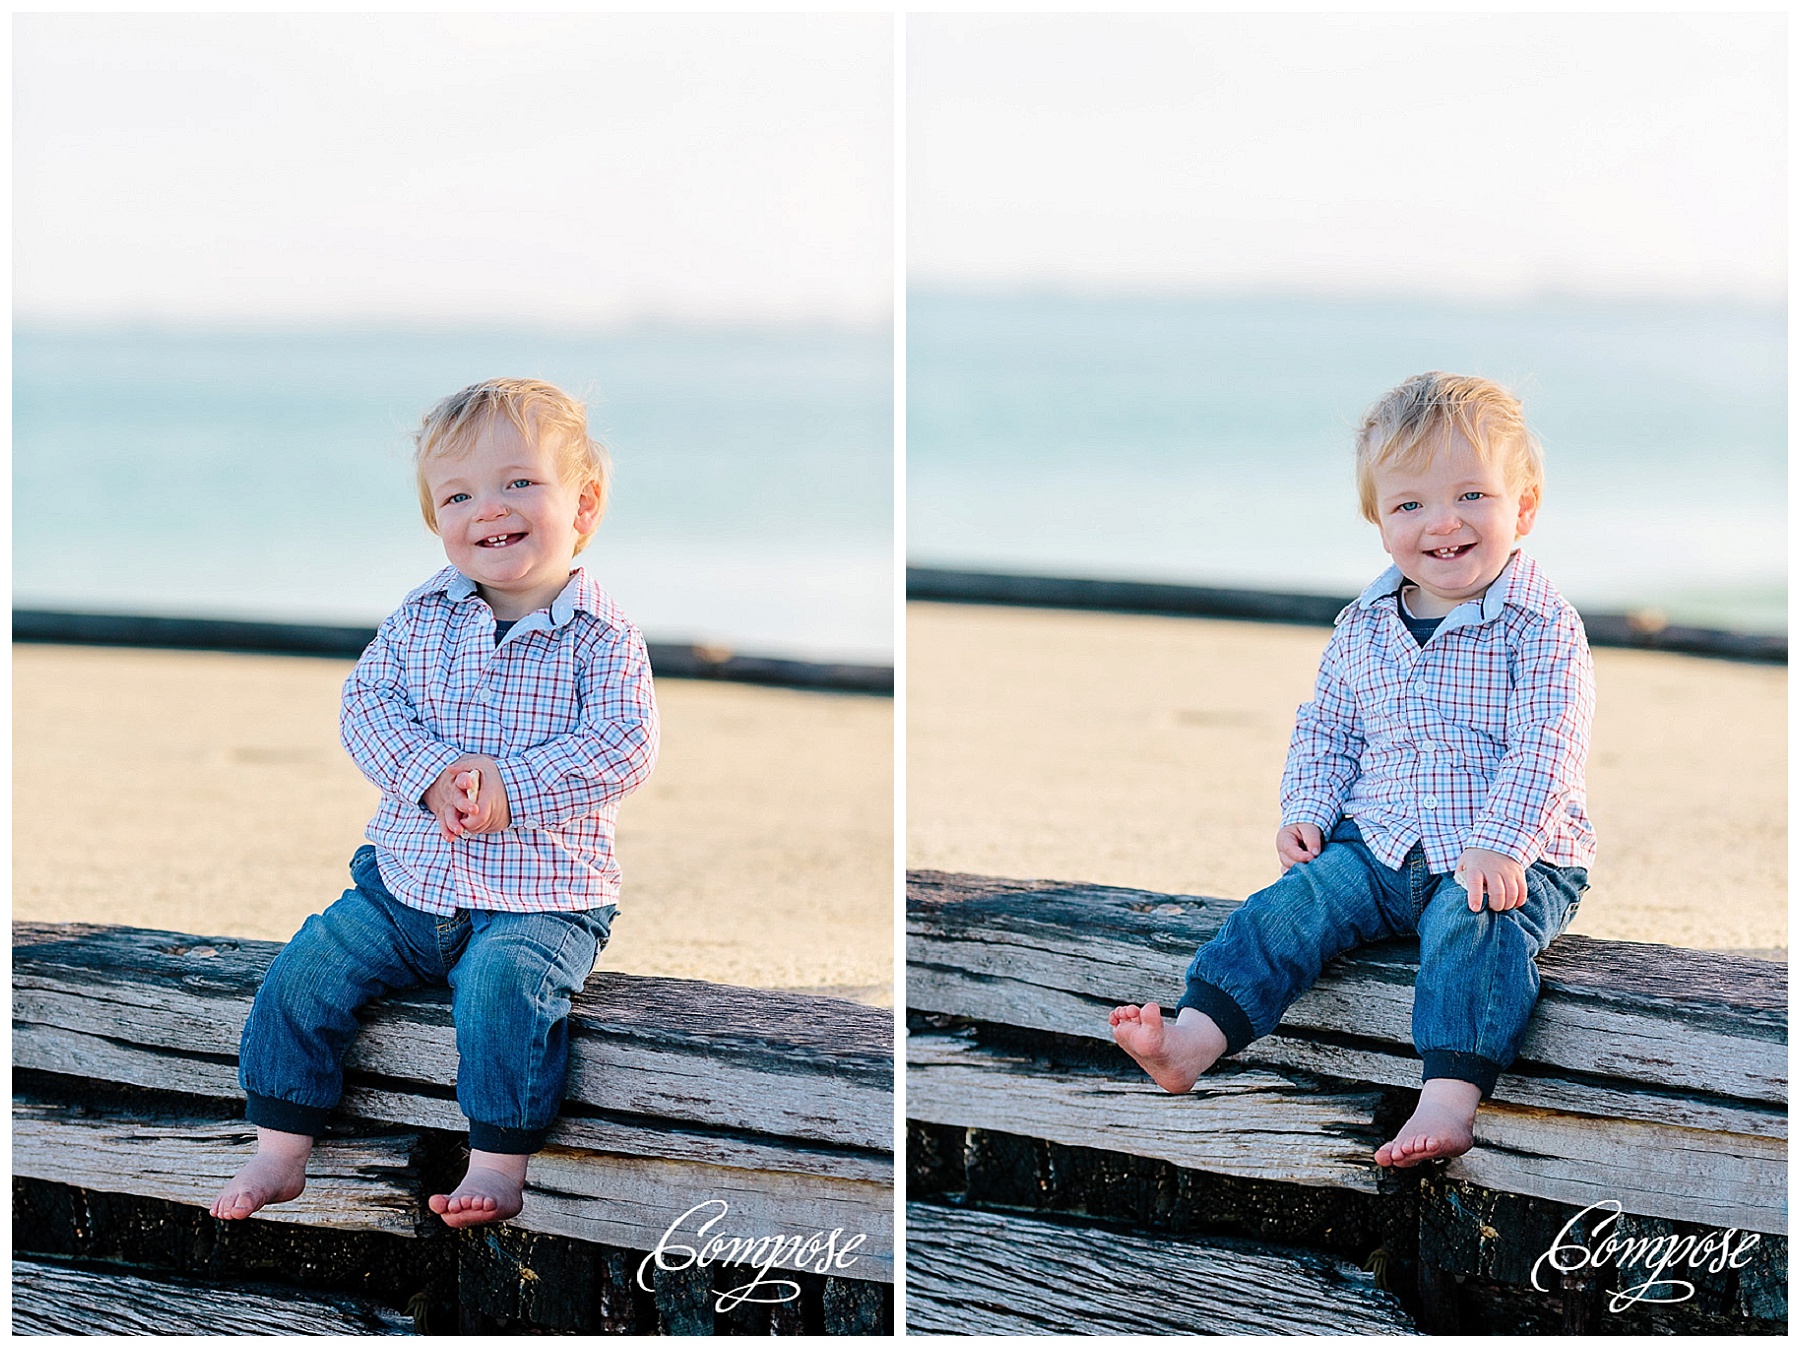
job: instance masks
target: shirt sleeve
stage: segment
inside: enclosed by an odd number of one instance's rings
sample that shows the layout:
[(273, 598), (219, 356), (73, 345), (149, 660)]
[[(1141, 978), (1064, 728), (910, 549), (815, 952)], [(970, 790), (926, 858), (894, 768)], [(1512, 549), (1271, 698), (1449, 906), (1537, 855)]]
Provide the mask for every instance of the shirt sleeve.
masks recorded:
[(1502, 853), (1528, 867), (1541, 857), (1559, 818), (1583, 800), (1595, 698), (1594, 674), (1591, 656), (1579, 618), (1571, 611), (1533, 626), (1520, 642), (1507, 709), (1507, 744), (1492, 786), (1474, 824), (1468, 845)]
[(634, 626), (599, 642), (580, 672), (581, 714), (576, 728), (497, 762), (514, 826), (551, 827), (589, 814), (632, 793), (649, 777), (658, 755), (660, 728), (649, 661), (641, 634)]
[(1311, 823), (1326, 833), (1337, 823), (1342, 804), (1359, 773), (1365, 740), (1356, 704), (1342, 665), (1345, 626), (1336, 627), (1322, 658), (1313, 699), (1299, 707), (1281, 784), (1282, 820), (1284, 824)]
[(357, 663), (345, 685), (340, 709), (340, 737), (344, 747), (364, 775), (383, 792), (404, 802), (417, 804), (442, 771), (463, 756), (458, 748), (429, 734), (405, 683), (402, 653), (409, 628), (402, 610), (385, 620)]

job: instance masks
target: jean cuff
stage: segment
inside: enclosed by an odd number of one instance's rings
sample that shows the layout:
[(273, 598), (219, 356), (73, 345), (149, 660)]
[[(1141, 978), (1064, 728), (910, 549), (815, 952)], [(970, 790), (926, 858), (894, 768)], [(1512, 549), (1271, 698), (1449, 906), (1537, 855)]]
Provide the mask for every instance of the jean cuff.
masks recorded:
[(1225, 1056), (1236, 1054), (1257, 1037), (1246, 1014), (1231, 996), (1215, 985), (1201, 978), (1190, 976), (1183, 996), (1175, 1009), (1177, 1017), (1182, 1008), (1191, 1007), (1210, 1017), (1224, 1034), (1227, 1041)]
[(1505, 1065), (1475, 1053), (1441, 1050), (1426, 1050), (1421, 1053), (1423, 1064), (1422, 1081), (1443, 1078), (1455, 1079), (1477, 1085), (1484, 1100), (1490, 1095), (1498, 1077)]
[(469, 1145), (471, 1149), (510, 1155), (531, 1155), (543, 1149), (550, 1129), (517, 1129), (485, 1124), (471, 1119), (469, 1129)]
[(247, 1091), (246, 1119), (256, 1126), (276, 1131), (319, 1138), (325, 1134), (331, 1109), (300, 1104)]

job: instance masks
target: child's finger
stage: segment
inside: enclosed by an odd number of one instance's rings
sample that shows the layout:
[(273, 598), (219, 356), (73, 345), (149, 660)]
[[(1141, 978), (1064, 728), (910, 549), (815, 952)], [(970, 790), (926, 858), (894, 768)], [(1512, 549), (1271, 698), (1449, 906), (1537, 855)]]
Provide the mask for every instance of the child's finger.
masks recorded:
[(1481, 912), (1483, 894), (1486, 890), (1486, 877), (1480, 870), (1469, 872), (1464, 882), (1468, 892), (1468, 905), (1471, 912)]

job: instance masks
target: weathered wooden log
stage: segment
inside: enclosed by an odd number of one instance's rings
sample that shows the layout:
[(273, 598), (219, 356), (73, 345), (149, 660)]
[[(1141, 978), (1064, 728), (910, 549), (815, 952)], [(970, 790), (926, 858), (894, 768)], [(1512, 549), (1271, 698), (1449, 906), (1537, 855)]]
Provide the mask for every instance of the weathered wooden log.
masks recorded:
[(1783, 1235), (1787, 1228), (1785, 1141), (1780, 1140), (1489, 1104), (1477, 1112), (1475, 1149), (1449, 1162), (1446, 1173), (1492, 1190), (1530, 1194), (1582, 1207), (1609, 1199), (1619, 1200), (1626, 1212)]
[[(1572, 1202), (1586, 1195), (1616, 1198), (1629, 1212), (1772, 1231), (1785, 1230), (1786, 969), (1772, 964), (1703, 952), (1565, 937), (1541, 959), (1544, 991), (1519, 1064), (1502, 1078), (1478, 1122), (1478, 1146), (1451, 1172), (1488, 1186)], [(1106, 1010), (1124, 1001), (1175, 1000), (1184, 962), (1237, 905), (1224, 901), (1091, 886), (915, 873), (909, 883), (908, 1009), (1097, 1040), (1110, 1038)], [(1392, 942), (1341, 958), (1289, 1012), (1279, 1033), (1254, 1043), (1238, 1060), (1384, 1085), (1417, 1085), (1409, 1021), (1417, 951)], [(1046, 1109), (1024, 1112), (990, 1101), (985, 1125), (1045, 1138)], [(960, 1084), (964, 1104), (983, 1092), (1017, 1094), (1016, 1072), (997, 1071), (985, 1088), (973, 1079)], [(923, 1122), (975, 1125), (982, 1120), (933, 1104)], [(1054, 1115), (1064, 1141), (1082, 1122), (1059, 1110)], [(1103, 1129), (1108, 1110), (1094, 1108), (1087, 1128)], [(1121, 1078), (1136, 1081), (1136, 1069), (1120, 1055)], [(1209, 1161), (1176, 1159), (1175, 1163), (1213, 1170)]]
[(1163, 1239), (916, 1202), (907, 1206), (907, 1328), (910, 1333), (1023, 1335), (1080, 1332), (1084, 1334), (1414, 1334), (1418, 1332), (1392, 1295), (1375, 1288), (1373, 1276), (1329, 1256), (1235, 1242)]
[(592, 1153), (552, 1147), (532, 1159), (526, 1209), (514, 1223), (530, 1230), (637, 1249), (653, 1249), (667, 1235), (671, 1246), (703, 1247), (710, 1239), (777, 1237), (802, 1244), (817, 1234), (816, 1251), (829, 1246), (843, 1255), (830, 1269), (810, 1267), (801, 1270), (890, 1283), (894, 1275), (892, 1192), (890, 1187), (817, 1177), (637, 1158), (609, 1157), (597, 1164)]
[[(876, 1151), (892, 1150), (892, 1023), (889, 1013), (830, 998), (738, 988), (694, 981), (595, 973), (571, 1010), (569, 1101), (615, 1112)], [(145, 1049), (173, 1058), (201, 1059), (203, 1074), (220, 1090), (256, 989), (279, 947), (271, 942), (220, 940), (127, 928), (64, 928), (51, 924), (14, 924), (14, 1062), (47, 1070), (83, 1071), (73, 1035)], [(352, 1075), (445, 1088), (455, 1083), (456, 1052), (447, 991), (424, 989), (373, 1006), (346, 1065)], [(47, 1065), (64, 1051), (64, 1069)]]
[(913, 1033), (907, 1039), (907, 1115), (918, 1122), (978, 1128), (1169, 1161), (1182, 1167), (1252, 1178), (1377, 1191), (1379, 1175), (1372, 1154), (1384, 1139), (1372, 1119), (1381, 1093), (1330, 1089), (1253, 1069), (1206, 1077), (1188, 1097), (1171, 1096), (1146, 1079), (1095, 1069), (1062, 1069), (1049, 1075), (1022, 1058), (953, 1036)]
[[(220, 1189), (256, 1151), (255, 1130), (248, 1124), (192, 1120), (119, 1111), (96, 1113), (64, 1104), (15, 1100), (13, 1110), (13, 1174), (102, 1191), (127, 1193), (208, 1207)], [(420, 1217), (416, 1133), (394, 1133), (383, 1136), (321, 1139), (310, 1158), (306, 1191), (296, 1200), (263, 1210), (265, 1220), (416, 1236)]]
[[(601, 1243), (648, 1249), (687, 1210), (711, 1198), (728, 1203), (730, 1233), (780, 1237), (841, 1229), (840, 1243), (861, 1236), (855, 1256), (836, 1277), (892, 1280), (892, 1063), (890, 1014), (837, 1000), (673, 980), (595, 974), (571, 1016), (571, 1087), (548, 1150), (534, 1161), (519, 1227)], [(236, 1080), (236, 1041), (260, 978), (278, 946), (123, 929), (15, 925), (14, 1067), (220, 1100), (242, 1099)], [(461, 1133), (467, 1126), (452, 1097), (457, 1058), (447, 995), (422, 991), (372, 1006), (354, 1052), (338, 1115)], [(160, 1170), (208, 1174), (176, 1193), (167, 1174), (142, 1178), (123, 1150), (142, 1141), (79, 1134), (118, 1155), (100, 1171), (119, 1192), (206, 1202), (235, 1167), (199, 1160), (218, 1138), (247, 1138), (241, 1125), (202, 1125), (172, 1120), (157, 1138), (172, 1155)], [(45, 1135), (36, 1153), (57, 1150), (48, 1130), (61, 1128), (75, 1168), (39, 1176), (96, 1188), (68, 1115), (25, 1109)], [(322, 1216), (289, 1219), (328, 1221), (329, 1186), (316, 1195)], [(288, 1217), (286, 1204), (263, 1215)]]
[(322, 1295), (283, 1288), (225, 1287), (177, 1278), (151, 1278), (121, 1271), (98, 1271), (15, 1257), (13, 1264), (12, 1326), (14, 1335), (401, 1335), (415, 1332), (410, 1318), (384, 1306), (350, 1297)]
[[(1708, 952), (1565, 936), (1539, 959), (1543, 991), (1518, 1062), (1496, 1088), (1495, 1099), (1526, 1105), (1571, 1107), (1582, 1089), (1602, 1077), (1591, 1114), (1668, 1119), (1672, 1096), (1687, 1096), (1738, 1132), (1785, 1137), (1786, 1065), (1786, 969), (1778, 964)], [(908, 884), (908, 1008), (1098, 1039), (1110, 1038), (1106, 1012), (1121, 1002), (1177, 1001), (1184, 964), (1239, 905), (1233, 901), (1079, 884), (912, 872)], [(1279, 1037), (1329, 1043), (1349, 1039), (1355, 1048), (1412, 1058), (1410, 1023), (1417, 944), (1395, 941), (1361, 949), (1337, 961), (1286, 1013)], [(1243, 1060), (1263, 1061), (1254, 1044)]]
[[(908, 566), (905, 593), (912, 600), (1220, 618), (1329, 626), (1351, 597), (1199, 586), (1173, 583), (978, 572)], [(1786, 663), (1787, 635), (1670, 625), (1657, 614), (1582, 612), (1581, 616), (1590, 645), (1641, 648), (1759, 662)]]
[[(32, 610), (13, 611), (13, 641), (223, 651), (357, 659), (376, 632), (371, 627)], [(892, 695), (893, 666), (800, 661), (740, 654), (714, 647), (651, 641), (646, 649), (654, 677), (722, 680), (776, 686)]]

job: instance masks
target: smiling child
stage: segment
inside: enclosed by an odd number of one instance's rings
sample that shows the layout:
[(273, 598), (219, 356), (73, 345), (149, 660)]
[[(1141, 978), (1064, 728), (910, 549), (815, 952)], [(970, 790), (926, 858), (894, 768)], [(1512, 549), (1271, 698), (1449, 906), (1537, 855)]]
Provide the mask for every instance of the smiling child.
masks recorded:
[(456, 1099), (470, 1122), (468, 1171), (452, 1194), (431, 1196), (429, 1206), (453, 1227), (500, 1221), (519, 1213), (529, 1155), (540, 1149), (561, 1102), (567, 1059), (566, 1014), (608, 938), (621, 882), (612, 844), (619, 802), (650, 775), (660, 736), (649, 663), (641, 634), (573, 560), (595, 533), (607, 500), (606, 452), (588, 436), (582, 404), (539, 380), (499, 379), (466, 388), (430, 410), (415, 438), (420, 508), (452, 563), (414, 591), (382, 625), (344, 687), (339, 729), (346, 749), (383, 796), (350, 867), (353, 888), (306, 923), (269, 968), (242, 1035), (239, 1072), (259, 1150), (213, 1202), (212, 1215), (236, 1220), (303, 1192), (307, 1159), (342, 1091), (342, 1064), (366, 1002), (413, 986), (450, 986), (459, 1058)]
[(1314, 698), (1300, 708), (1281, 787), (1283, 822), (1275, 841), (1283, 878), (1246, 900), (1192, 960), (1176, 1018), (1166, 1021), (1158, 1004), (1119, 1006), (1110, 1016), (1115, 1039), (1166, 1090), (1185, 1093), (1218, 1060), (1270, 1032), (1333, 956), (1358, 945), (1415, 933), (1421, 942), (1412, 1034), (1423, 1063), (1417, 1110), (1374, 1157), (1380, 1165), (1405, 1166), (1469, 1150), (1477, 1106), (1517, 1054), (1540, 985), (1534, 958), (1573, 920), (1595, 846), (1585, 807), (1585, 771), (1594, 701), (1592, 664), (1580, 618), (1516, 544), (1534, 525), (1542, 493), (1542, 457), (1516, 398), (1487, 380), (1432, 372), (1409, 379), (1370, 409), (1356, 440), (1356, 471), (1364, 516), (1377, 525), (1393, 565), (1340, 614), (1321, 662)]

